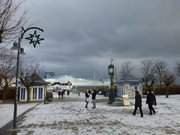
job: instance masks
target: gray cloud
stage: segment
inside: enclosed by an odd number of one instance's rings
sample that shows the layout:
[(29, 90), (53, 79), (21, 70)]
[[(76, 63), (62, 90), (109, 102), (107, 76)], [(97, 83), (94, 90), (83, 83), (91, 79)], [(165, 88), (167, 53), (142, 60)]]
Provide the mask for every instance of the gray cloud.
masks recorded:
[(94, 71), (100, 79), (102, 77), (107, 77), (106, 69), (112, 56), (118, 64), (121, 62), (129, 59), (137, 62), (146, 58), (163, 58), (166, 60), (172, 61), (180, 57), (180, 37), (179, 39), (180, 31), (180, 7), (179, 9), (180, 1), (178, 0), (156, 0), (150, 1), (138, 0), (134, 1), (130, 0), (72, 0), (30, 0), (25, 3), (24, 7), (28, 13), (29, 21), (36, 25), (43, 27), (45, 31), (44, 35), (46, 39), (38, 49), (27, 48), (27, 55), (35, 57), (36, 61), (40, 63), (45, 70), (54, 71), (58, 75), (62, 75), (67, 74), (82, 77), (91, 78)]

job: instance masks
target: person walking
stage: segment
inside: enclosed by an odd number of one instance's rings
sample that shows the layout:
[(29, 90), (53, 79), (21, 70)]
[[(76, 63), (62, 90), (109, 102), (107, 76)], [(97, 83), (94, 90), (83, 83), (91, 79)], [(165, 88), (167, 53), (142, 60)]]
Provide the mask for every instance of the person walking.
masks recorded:
[(96, 91), (94, 89), (92, 92), (92, 101), (93, 107), (91, 108), (95, 109), (96, 107)]
[(59, 89), (58, 93), (58, 97), (59, 99), (61, 95), (61, 91)]
[(154, 115), (156, 112), (153, 107), (153, 105), (157, 105), (156, 100), (156, 98), (153, 92), (154, 91), (148, 91), (146, 102), (147, 105), (148, 103), (149, 111), (150, 111), (149, 113), (151, 116), (153, 112)]
[(66, 90), (62, 90), (61, 96), (62, 98), (63, 99), (65, 91)]
[(68, 89), (67, 91), (67, 95), (69, 96), (70, 95), (70, 91)]
[(78, 96), (80, 96), (80, 91), (78, 91)]
[(135, 91), (135, 106), (134, 110), (133, 115), (136, 115), (136, 112), (138, 108), (139, 108), (139, 109), (141, 116), (142, 117), (143, 117), (142, 104), (142, 99), (140, 94), (139, 91)]
[(90, 95), (90, 91), (88, 89), (85, 93), (85, 108), (88, 108), (89, 99)]

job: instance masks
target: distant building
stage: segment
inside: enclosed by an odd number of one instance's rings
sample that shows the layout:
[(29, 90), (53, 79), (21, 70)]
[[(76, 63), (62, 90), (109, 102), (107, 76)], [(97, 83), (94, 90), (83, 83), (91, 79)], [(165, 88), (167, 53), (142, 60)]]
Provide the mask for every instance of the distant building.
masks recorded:
[[(35, 72), (29, 76), (25, 76), (24, 79), (21, 79), (19, 92), (18, 93), (19, 100), (20, 102), (24, 102), (28, 101), (28, 92), (29, 94), (29, 101), (44, 101), (45, 96), (47, 89), (47, 82), (46, 82)], [(29, 87), (29, 92), (27, 89), (27, 84)]]
[(125, 76), (121, 78), (117, 81), (117, 93), (116, 93), (118, 97), (122, 96), (123, 95), (128, 95), (128, 97), (135, 97), (135, 92), (136, 90), (140, 92), (142, 95), (142, 85), (140, 80), (131, 75), (126, 75), (128, 76)]
[(56, 91), (54, 92), (63, 91), (71, 91), (72, 89), (72, 83), (69, 81), (65, 83), (57, 82), (55, 82), (51, 84), (51, 90)]

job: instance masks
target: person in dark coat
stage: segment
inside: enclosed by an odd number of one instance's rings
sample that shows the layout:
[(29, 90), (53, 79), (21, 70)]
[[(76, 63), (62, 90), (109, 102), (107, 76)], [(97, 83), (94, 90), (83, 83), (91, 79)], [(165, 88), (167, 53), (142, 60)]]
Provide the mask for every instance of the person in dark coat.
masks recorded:
[(136, 115), (136, 112), (138, 108), (139, 108), (141, 115), (141, 117), (143, 117), (142, 106), (142, 99), (140, 93), (137, 91), (135, 91), (135, 106), (134, 110), (133, 115)]
[(68, 89), (67, 91), (67, 95), (69, 96), (70, 95), (70, 91)]
[(88, 108), (89, 99), (90, 95), (90, 91), (88, 89), (85, 93), (85, 101), (86, 105), (85, 103), (85, 108)]
[(158, 104), (156, 102), (156, 98), (153, 92), (151, 91), (149, 91), (147, 95), (146, 104), (148, 104), (149, 109), (150, 113), (148, 114), (152, 115), (152, 113), (155, 114), (156, 112), (153, 107), (153, 105), (154, 105)]
[(92, 101), (93, 107), (91, 108), (95, 109), (96, 107), (96, 91), (94, 89), (92, 92)]
[(63, 99), (65, 91), (66, 90), (62, 90), (61, 96), (62, 98)]
[(58, 91), (58, 97), (59, 99), (61, 95), (61, 91)]

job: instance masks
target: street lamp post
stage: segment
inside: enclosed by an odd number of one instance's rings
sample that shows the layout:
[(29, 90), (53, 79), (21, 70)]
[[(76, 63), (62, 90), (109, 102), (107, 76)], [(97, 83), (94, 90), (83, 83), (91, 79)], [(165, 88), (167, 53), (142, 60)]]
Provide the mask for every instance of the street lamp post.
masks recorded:
[(110, 78), (110, 85), (109, 98), (109, 104), (111, 104), (114, 100), (114, 94), (113, 85), (114, 81), (113, 83), (114, 77), (114, 65), (112, 64), (112, 60), (111, 63), (108, 67), (108, 71)]
[(16, 89), (15, 93), (14, 106), (13, 121), (13, 126), (14, 130), (16, 128), (17, 114), (17, 106), (18, 94), (19, 84), (18, 86), (19, 82), (19, 64), (20, 54), (24, 53), (24, 49), (22, 48), (21, 47), (21, 42), (24, 37), (25, 33), (31, 30), (34, 30), (34, 33), (33, 34), (29, 34), (29, 37), (25, 37), (26, 40), (29, 40), (29, 44), (33, 44), (34, 49), (38, 43), (39, 45), (40, 43), (40, 41), (44, 40), (44, 38), (40, 38), (40, 34), (37, 34), (37, 30), (41, 32), (44, 32), (44, 30), (38, 27), (29, 27), (26, 29), (24, 29), (23, 26), (20, 34), (20, 37), (19, 37), (17, 42), (14, 42), (12, 49), (16, 49), (17, 51), (17, 56), (16, 71)]

